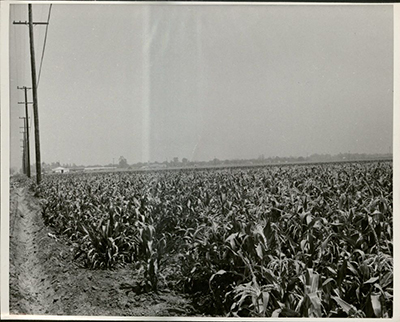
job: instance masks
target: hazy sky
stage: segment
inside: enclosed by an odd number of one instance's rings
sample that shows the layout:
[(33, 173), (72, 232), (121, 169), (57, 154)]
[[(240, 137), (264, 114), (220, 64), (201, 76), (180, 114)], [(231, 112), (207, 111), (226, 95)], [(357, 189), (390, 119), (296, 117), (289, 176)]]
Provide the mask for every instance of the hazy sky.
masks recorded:
[[(42, 161), (83, 164), (107, 164), (123, 155), (131, 163), (147, 161), (165, 161), (176, 157), (197, 160), (244, 158), (279, 156), (304, 156), (314, 153), (388, 153), (392, 147), (393, 119), (393, 11), (390, 5), (359, 6), (213, 5), (104, 5), (67, 5), (53, 4), (38, 94)], [(27, 20), (27, 5), (12, 5), (10, 33), (11, 77), (11, 165), (21, 166), (20, 130), (23, 107), (16, 102), (23, 100), (23, 92), (17, 90), (15, 86), (31, 85), (30, 75), (28, 30), (26, 26), (12, 25), (12, 20)], [(36, 59), (39, 66), (43, 44), (45, 26), (35, 26)], [(33, 5), (34, 21), (46, 21), (49, 5)], [(32, 161), (34, 155), (32, 139)]]

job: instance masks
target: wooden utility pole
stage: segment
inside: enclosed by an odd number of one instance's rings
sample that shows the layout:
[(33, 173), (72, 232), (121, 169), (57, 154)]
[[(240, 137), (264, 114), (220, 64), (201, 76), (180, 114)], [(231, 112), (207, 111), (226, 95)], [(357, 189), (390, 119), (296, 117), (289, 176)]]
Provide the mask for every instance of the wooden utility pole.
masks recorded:
[(18, 102), (18, 104), (24, 104), (25, 106), (25, 125), (26, 137), (25, 135), (26, 141), (25, 146), (26, 146), (25, 150), (26, 156), (26, 164), (27, 162), (26, 174), (29, 178), (31, 177), (30, 162), (30, 148), (29, 127), (29, 123), (28, 104), (33, 104), (30, 102), (28, 102), (27, 94), (27, 90), (32, 88), (29, 88), (25, 86), (21, 87), (16, 87), (19, 89), (23, 89), (24, 91), (25, 102)]
[(31, 68), (32, 82), (33, 104), (34, 119), (35, 131), (35, 144), (36, 166), (36, 179), (38, 186), (41, 181), (41, 164), (40, 147), (39, 124), (38, 106), (37, 93), (37, 84), (36, 71), (35, 58), (34, 43), (33, 26), (32, 9), (32, 5), (28, 3), (29, 34), (30, 44)]
[(23, 138), (22, 143), (22, 147), (21, 145), (22, 151), (22, 171), (25, 176), (26, 174), (26, 160), (25, 153), (26, 155), (25, 145), (25, 141)]
[(35, 135), (35, 148), (36, 170), (36, 181), (39, 185), (41, 181), (41, 166), (40, 147), (39, 124), (38, 106), (37, 91), (37, 83), (36, 70), (35, 57), (34, 44), (33, 25), (47, 25), (49, 22), (33, 22), (32, 13), (32, 5), (28, 3), (28, 22), (14, 21), (13, 24), (20, 25), (29, 25), (30, 54), (31, 66), (32, 85), (33, 103), (33, 107)]
[(27, 175), (27, 170), (28, 164), (27, 166), (26, 143), (26, 135), (27, 127), (26, 129), (27, 124), (26, 119), (25, 117), (20, 117), (20, 119), (24, 120), (24, 126), (19, 128), (24, 130), (22, 132), (20, 131), (21, 134), (23, 134), (23, 139), (20, 140), (24, 143), (23, 144), (22, 147), (21, 145), (22, 151), (22, 166), (23, 174)]
[(25, 153), (25, 140), (21, 140), (23, 143), (22, 147), (21, 145), (22, 151), (22, 170), (23, 174), (26, 174), (26, 164), (25, 160), (26, 162)]

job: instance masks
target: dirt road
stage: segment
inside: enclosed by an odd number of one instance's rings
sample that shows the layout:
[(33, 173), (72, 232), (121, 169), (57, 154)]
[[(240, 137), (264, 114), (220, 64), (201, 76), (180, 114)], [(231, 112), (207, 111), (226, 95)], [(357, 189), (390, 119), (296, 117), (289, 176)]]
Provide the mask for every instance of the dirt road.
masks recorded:
[(49, 298), (52, 297), (53, 290), (49, 279), (43, 276), (38, 248), (42, 246), (45, 236), (43, 230), (43, 226), (40, 227), (36, 209), (29, 208), (25, 197), (24, 188), (18, 188), (13, 196), (16, 208), (16, 213), (12, 214), (10, 244), (10, 284), (11, 288), (10, 305), (10, 312), (15, 313), (23, 313), (42, 314), (49, 313)]
[(51, 229), (43, 224), (40, 205), (38, 201), (26, 188), (20, 187), (11, 188), (10, 219), (10, 314), (59, 315), (124, 316), (187, 316), (192, 314), (192, 309), (188, 300), (170, 290), (166, 290), (159, 294), (137, 294), (128, 291), (120, 286), (135, 283), (135, 270), (128, 266), (111, 271), (103, 270), (89, 270), (79, 266), (74, 257), (71, 244), (61, 236), (55, 236)]

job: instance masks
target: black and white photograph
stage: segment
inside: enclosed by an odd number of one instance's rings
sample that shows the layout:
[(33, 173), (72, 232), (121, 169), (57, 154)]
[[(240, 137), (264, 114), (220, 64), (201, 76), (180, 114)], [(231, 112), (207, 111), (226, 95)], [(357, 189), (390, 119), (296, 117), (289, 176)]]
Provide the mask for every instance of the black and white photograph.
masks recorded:
[(7, 241), (2, 260), (2, 318), (108, 317), (155, 320), (201, 320), (253, 318), (379, 318), (390, 321), (400, 315), (394, 304), (394, 251), (394, 208), (398, 213), (399, 190), (394, 190), (395, 136), (395, 4), (196, 2), (28, 2), (9, 1), (2, 15), (7, 48), (2, 50), (2, 82), (2, 151), (2, 241)]

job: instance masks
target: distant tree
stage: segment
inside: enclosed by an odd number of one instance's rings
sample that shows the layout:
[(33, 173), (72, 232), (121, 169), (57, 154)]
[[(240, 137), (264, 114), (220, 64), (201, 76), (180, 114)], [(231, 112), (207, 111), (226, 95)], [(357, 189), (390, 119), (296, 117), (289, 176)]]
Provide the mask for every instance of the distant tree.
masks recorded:
[(122, 156), (120, 156), (119, 161), (119, 168), (127, 168), (128, 166), (127, 159)]

